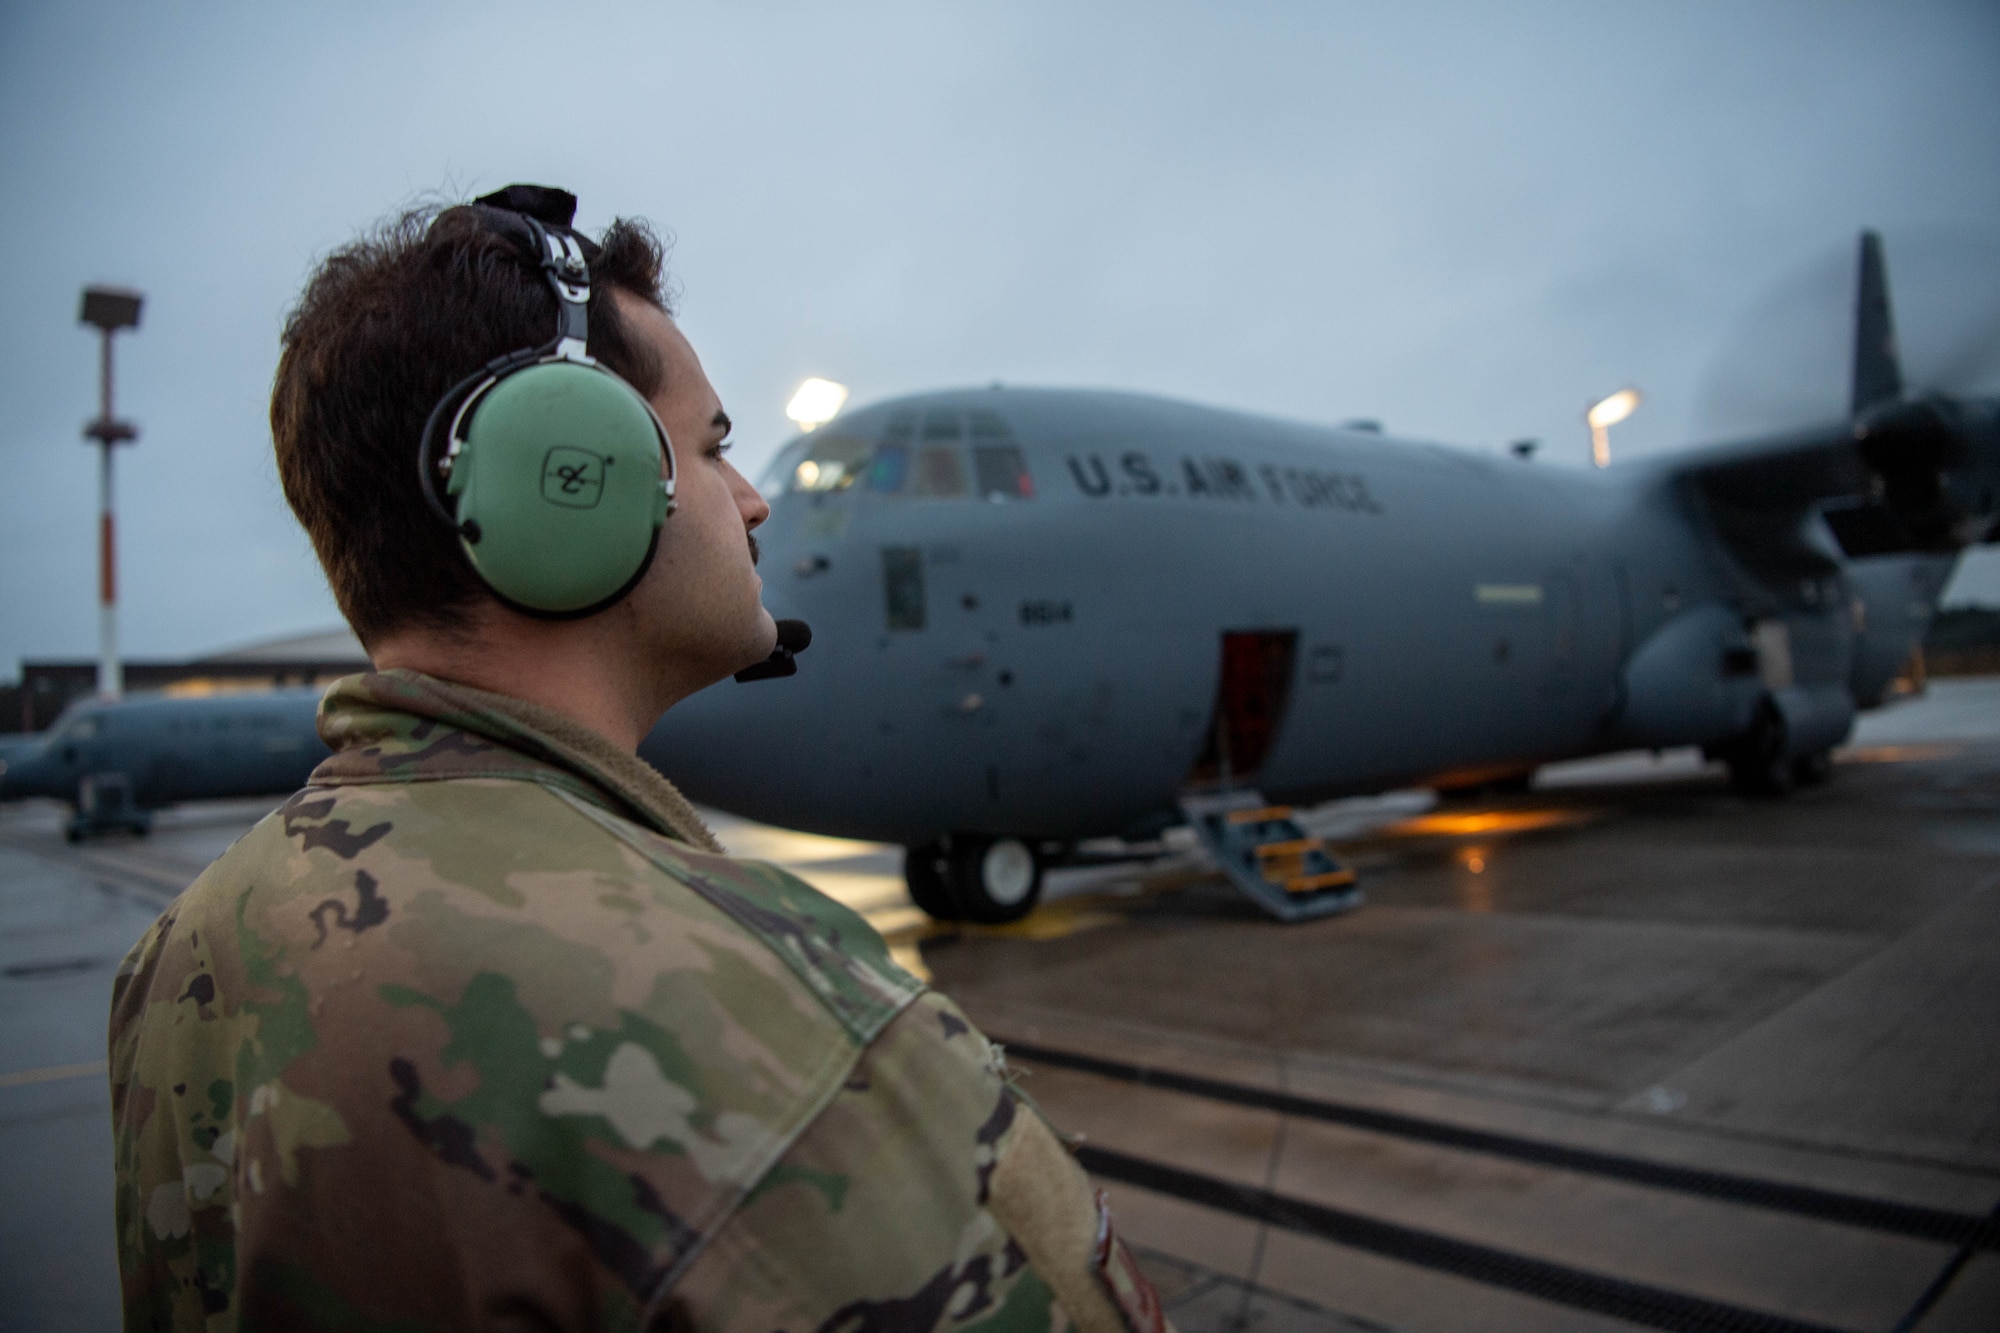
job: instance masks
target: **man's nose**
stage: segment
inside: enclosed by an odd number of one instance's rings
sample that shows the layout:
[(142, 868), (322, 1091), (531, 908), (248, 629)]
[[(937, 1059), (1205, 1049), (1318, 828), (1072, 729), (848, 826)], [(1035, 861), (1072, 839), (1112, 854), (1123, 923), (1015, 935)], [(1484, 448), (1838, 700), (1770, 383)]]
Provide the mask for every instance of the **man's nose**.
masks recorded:
[(770, 516), (770, 505), (757, 489), (732, 468), (732, 486), (735, 491), (737, 504), (747, 529), (756, 529)]

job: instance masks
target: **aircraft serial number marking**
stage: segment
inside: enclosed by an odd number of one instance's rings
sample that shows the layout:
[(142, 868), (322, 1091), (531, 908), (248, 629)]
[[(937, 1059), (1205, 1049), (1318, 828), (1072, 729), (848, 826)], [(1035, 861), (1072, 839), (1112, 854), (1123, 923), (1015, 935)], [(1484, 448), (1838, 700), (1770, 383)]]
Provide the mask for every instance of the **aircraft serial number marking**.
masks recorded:
[(1068, 600), (1031, 600), (1021, 602), (1019, 609), (1020, 622), (1025, 626), (1045, 626), (1073, 622), (1073, 606)]
[(1079, 492), (1088, 498), (1104, 498), (1112, 495), (1150, 497), (1185, 495), (1192, 498), (1298, 506), (1311, 509), (1323, 508), (1380, 515), (1384, 508), (1370, 491), (1365, 477), (1350, 472), (1260, 464), (1253, 468), (1227, 456), (1179, 457), (1177, 467), (1159, 468), (1145, 451), (1127, 451), (1110, 464), (1098, 453), (1067, 456), (1068, 471)]

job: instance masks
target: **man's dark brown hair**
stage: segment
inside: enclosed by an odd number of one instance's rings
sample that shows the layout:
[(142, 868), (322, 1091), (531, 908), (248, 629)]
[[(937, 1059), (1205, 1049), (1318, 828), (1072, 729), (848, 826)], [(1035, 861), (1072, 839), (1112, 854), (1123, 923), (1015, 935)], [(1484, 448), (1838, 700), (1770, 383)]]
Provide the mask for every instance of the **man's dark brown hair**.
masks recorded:
[[(449, 630), (463, 626), (467, 608), (487, 594), (448, 528), (430, 510), (419, 487), (416, 456), (427, 415), (441, 396), (492, 359), (551, 340), (558, 320), (555, 295), (520, 241), (483, 223), (474, 209), (432, 207), (409, 210), (324, 258), (286, 321), (270, 411), (278, 471), (286, 498), (312, 540), (339, 607), (365, 646), (392, 630), (420, 625)], [(643, 221), (615, 220), (591, 260), (590, 343), (591, 354), (650, 398), (659, 389), (664, 370), (649, 348), (630, 339), (608, 290), (615, 286), (664, 309), (662, 244)]]

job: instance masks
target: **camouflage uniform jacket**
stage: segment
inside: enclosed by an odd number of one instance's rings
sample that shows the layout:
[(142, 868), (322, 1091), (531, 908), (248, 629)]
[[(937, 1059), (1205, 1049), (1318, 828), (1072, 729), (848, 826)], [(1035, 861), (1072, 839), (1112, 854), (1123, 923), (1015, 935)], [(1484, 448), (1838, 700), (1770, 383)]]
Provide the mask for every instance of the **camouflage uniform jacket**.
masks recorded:
[(657, 1328), (844, 1333), (1158, 1332), (1160, 1310), (1074, 1161), (1006, 1079), (998, 1052), (947, 1002), (898, 967), (862, 919), (775, 867), (728, 859), (673, 787), (637, 759), (547, 710), (401, 671), (346, 678), (327, 693), (319, 728), (335, 752), (300, 790), (207, 869), (134, 948), (117, 973), (110, 1034), (120, 1264), (127, 1328), (388, 1330)]

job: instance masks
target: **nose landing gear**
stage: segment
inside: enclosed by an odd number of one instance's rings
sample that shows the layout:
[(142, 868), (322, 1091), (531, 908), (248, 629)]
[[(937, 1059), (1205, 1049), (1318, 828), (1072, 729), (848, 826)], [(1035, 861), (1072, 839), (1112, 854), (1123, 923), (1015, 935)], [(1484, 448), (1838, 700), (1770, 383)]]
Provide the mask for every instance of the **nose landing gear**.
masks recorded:
[(932, 918), (995, 924), (1010, 922), (1026, 916), (1038, 901), (1043, 879), (1043, 863), (1035, 848), (1018, 837), (955, 833), (939, 840), (905, 849), (905, 877), (912, 900)]

